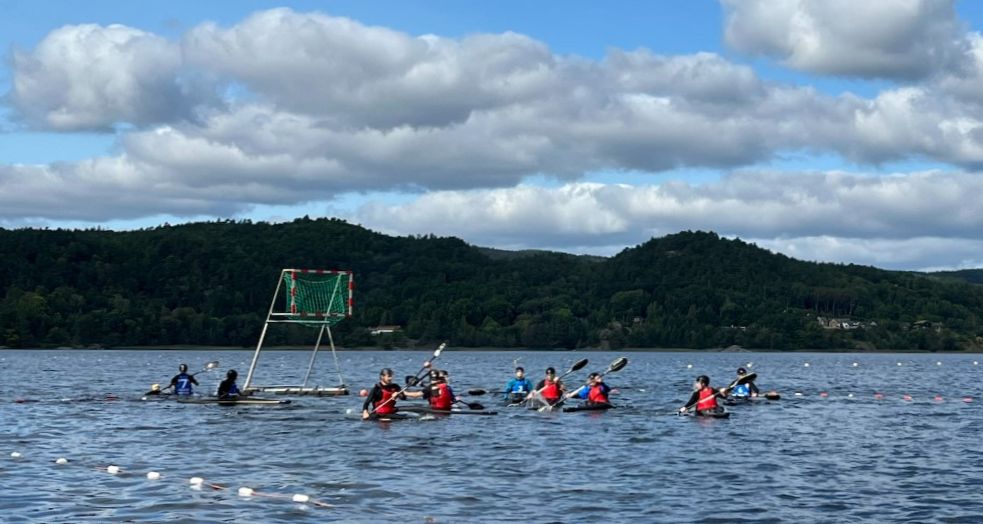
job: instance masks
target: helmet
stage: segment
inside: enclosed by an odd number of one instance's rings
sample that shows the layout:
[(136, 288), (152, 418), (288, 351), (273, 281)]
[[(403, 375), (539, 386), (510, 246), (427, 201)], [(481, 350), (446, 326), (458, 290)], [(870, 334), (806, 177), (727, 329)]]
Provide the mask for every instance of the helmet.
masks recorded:
[(555, 369), (552, 367), (548, 367), (545, 372), (546, 372), (547, 375), (555, 375)]
[(442, 376), (439, 370), (435, 369), (432, 369), (429, 374), (431, 382), (437, 382), (441, 380)]
[(236, 379), (238, 375), (236, 370), (233, 369), (229, 369), (227, 373), (227, 378), (234, 380)]
[(187, 364), (182, 363), (182, 364), (179, 365), (179, 372), (183, 373), (187, 372), (188, 368)]
[(697, 382), (705, 386), (707, 386), (710, 384), (710, 380), (708, 376), (704, 375), (701, 375), (697, 377), (696, 382)]
[(394, 374), (393, 370), (389, 368), (383, 368), (382, 370), (381, 368), (379, 375), (382, 376), (393, 376)]
[(746, 368), (740, 367), (737, 370), (737, 374), (740, 375), (745, 375), (747, 372)]
[(524, 368), (520, 366), (519, 366), (515, 368), (515, 372), (523, 372), (524, 374)]

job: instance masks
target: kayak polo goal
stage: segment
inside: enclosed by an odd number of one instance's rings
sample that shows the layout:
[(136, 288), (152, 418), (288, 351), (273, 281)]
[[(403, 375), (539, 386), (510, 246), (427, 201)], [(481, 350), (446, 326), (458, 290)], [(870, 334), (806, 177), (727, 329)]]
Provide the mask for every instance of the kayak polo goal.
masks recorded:
[[(243, 388), (247, 394), (257, 392), (292, 395), (326, 396), (345, 395), (349, 392), (342, 375), (331, 330), (332, 326), (352, 315), (354, 282), (352, 271), (309, 269), (283, 269), (278, 280), (271, 304), (255, 350)], [(299, 385), (284, 385), (262, 386), (253, 384), (254, 375), (270, 324), (298, 324), (317, 329), (318, 333), (303, 383)], [(333, 387), (307, 386), (325, 333), (330, 346), (338, 378), (338, 385)], [(277, 308), (278, 302), (283, 304), (282, 310)]]

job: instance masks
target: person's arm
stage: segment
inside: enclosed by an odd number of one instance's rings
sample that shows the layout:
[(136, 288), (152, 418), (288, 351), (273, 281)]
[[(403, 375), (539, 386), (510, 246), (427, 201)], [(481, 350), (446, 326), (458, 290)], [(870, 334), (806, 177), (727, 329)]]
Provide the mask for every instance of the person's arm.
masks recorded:
[(171, 379), (170, 384), (173, 387), (177, 385), (178, 377), (178, 375), (176, 375)]
[(191, 383), (196, 386), (199, 385), (199, 384), (195, 378), (194, 375), (188, 375), (190, 382)]
[(684, 406), (680, 408), (680, 412), (684, 412), (697, 403), (699, 399), (699, 391), (694, 391), (690, 398)]
[(749, 389), (750, 393), (754, 396), (759, 396), (760, 392), (758, 388), (753, 381), (748, 384), (749, 385)]
[(587, 399), (589, 395), (589, 388), (585, 386), (582, 386), (571, 395), (583, 400)]
[(513, 378), (506, 384), (503, 397), (505, 401), (510, 399), (510, 395), (514, 389), (513, 387), (517, 380), (517, 379)]
[(363, 418), (367, 417), (374, 402), (378, 401), (381, 397), (382, 392), (378, 384), (376, 384), (371, 391), (367, 396), (365, 401), (363, 405)]

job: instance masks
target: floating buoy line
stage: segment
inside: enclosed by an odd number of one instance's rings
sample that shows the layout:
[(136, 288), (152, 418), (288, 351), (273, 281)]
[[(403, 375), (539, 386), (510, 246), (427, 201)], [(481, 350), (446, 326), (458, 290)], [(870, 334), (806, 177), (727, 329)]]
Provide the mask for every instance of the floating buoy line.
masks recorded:
[[(309, 495), (302, 493), (287, 494), (262, 491), (253, 487), (241, 486), (234, 489), (232, 487), (207, 481), (203, 477), (193, 476), (188, 479), (186, 483), (192, 490), (200, 490), (207, 488), (216, 491), (227, 491), (236, 493), (240, 498), (263, 498), (296, 503), (305, 506), (324, 508), (334, 508), (334, 505), (313, 498)], [(58, 457), (53, 462), (56, 467), (64, 467), (78, 464), (90, 470), (116, 476), (144, 476), (149, 481), (157, 481), (170, 478), (157, 471), (150, 470), (145, 473), (132, 472), (115, 464), (98, 465), (83, 461), (70, 460), (65, 457)], [(29, 460), (21, 451), (12, 451), (9, 455), (10, 459), (20, 462)]]

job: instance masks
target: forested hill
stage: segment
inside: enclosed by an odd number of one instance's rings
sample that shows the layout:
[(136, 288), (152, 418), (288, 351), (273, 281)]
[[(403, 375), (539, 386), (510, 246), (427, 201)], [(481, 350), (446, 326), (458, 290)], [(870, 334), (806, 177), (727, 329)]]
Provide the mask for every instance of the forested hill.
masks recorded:
[[(355, 317), (338, 325), (336, 338), (345, 346), (432, 344), (443, 339), (456, 346), (572, 348), (579, 347), (777, 348), (875, 348), (940, 350), (979, 349), (983, 344), (983, 287), (964, 282), (864, 267), (801, 262), (710, 233), (686, 232), (651, 240), (608, 259), (531, 251), (513, 257), (475, 247), (453, 238), (385, 236), (339, 220), (305, 218), (282, 224), (219, 222), (169, 226), (129, 232), (0, 229), (0, 345), (11, 347), (186, 345), (255, 345), (281, 267), (348, 269), (355, 271)], [(271, 329), (269, 344), (309, 344), (314, 338), (310, 329)], [(372, 337), (368, 328), (380, 325), (402, 326), (398, 333)]]

